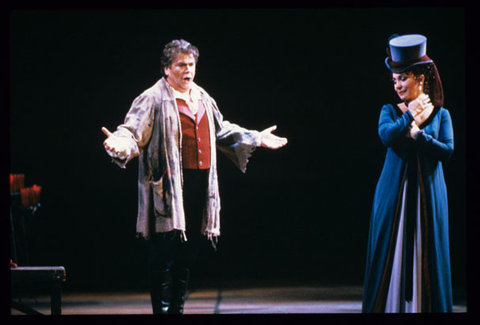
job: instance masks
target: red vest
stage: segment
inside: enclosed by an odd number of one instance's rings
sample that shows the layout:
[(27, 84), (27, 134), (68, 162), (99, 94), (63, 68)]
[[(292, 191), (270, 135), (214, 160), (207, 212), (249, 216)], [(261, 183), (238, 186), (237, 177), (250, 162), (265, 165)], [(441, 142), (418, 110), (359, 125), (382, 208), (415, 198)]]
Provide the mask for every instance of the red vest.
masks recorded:
[(176, 99), (177, 106), (179, 111), (182, 131), (182, 158), (183, 168), (190, 169), (206, 169), (210, 168), (210, 141), (208, 117), (207, 119), (205, 108), (201, 100), (199, 100), (199, 105), (197, 114), (195, 115), (191, 112), (184, 100)]

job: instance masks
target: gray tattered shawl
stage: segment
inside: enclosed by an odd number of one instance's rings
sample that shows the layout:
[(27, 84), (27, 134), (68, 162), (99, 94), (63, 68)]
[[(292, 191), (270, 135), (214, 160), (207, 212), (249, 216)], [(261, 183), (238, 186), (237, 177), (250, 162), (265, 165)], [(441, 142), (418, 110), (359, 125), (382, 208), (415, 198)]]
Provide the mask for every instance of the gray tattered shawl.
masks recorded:
[[(170, 231), (175, 229), (182, 231), (184, 237), (186, 228), (184, 215), (182, 186), (183, 181), (182, 172), (182, 136), (180, 119), (174, 95), (166, 80), (162, 78), (153, 86), (145, 91), (134, 100), (123, 122), (113, 134), (124, 144), (124, 153), (125, 159), (113, 158), (114, 162), (123, 168), (134, 157), (139, 157), (137, 233), (141, 236), (147, 238), (153, 233)], [(246, 172), (246, 165), (251, 154), (260, 141), (260, 132), (248, 130), (224, 120), (214, 100), (200, 86), (194, 85), (200, 92), (209, 122), (211, 150), (211, 166), (209, 174), (206, 208), (202, 224), (202, 233), (206, 235), (211, 239), (220, 235), (220, 200), (217, 175), (217, 162), (215, 146), (231, 160), (242, 172)]]

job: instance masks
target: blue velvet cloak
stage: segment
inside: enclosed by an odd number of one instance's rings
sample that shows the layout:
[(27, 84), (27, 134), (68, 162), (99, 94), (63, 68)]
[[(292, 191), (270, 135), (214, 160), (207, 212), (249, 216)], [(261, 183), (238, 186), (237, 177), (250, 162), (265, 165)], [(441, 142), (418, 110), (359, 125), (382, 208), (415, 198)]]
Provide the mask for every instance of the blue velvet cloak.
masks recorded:
[(403, 113), (398, 107), (390, 104), (383, 107), (380, 114), (378, 131), (381, 141), (387, 148), (386, 159), (375, 192), (370, 223), (363, 297), (362, 313), (384, 312), (390, 279), (402, 200), (401, 196), (404, 183), (408, 176), (409, 168), (415, 168), (418, 172), (418, 180), (420, 188), (420, 213), (422, 233), (422, 312), (452, 312), (452, 305), (448, 221), (448, 199), (442, 163), (449, 159), (453, 153), (453, 131), (450, 114), (445, 108), (436, 107), (430, 117), (420, 126), (421, 131), (416, 140), (406, 137), (409, 126), (414, 119), (410, 112)]

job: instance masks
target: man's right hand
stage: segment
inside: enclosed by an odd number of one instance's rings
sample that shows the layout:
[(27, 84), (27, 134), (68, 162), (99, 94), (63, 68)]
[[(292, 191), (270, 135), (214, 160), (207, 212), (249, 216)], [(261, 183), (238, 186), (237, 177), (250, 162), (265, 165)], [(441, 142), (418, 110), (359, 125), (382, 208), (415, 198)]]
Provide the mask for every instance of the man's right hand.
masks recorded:
[(106, 127), (102, 127), (102, 131), (107, 137), (107, 138), (103, 143), (105, 147), (106, 150), (113, 151), (115, 152), (116, 151), (112, 140), (114, 139), (110, 137), (112, 136), (112, 134)]
[(107, 137), (103, 144), (108, 154), (112, 157), (123, 159), (127, 158), (122, 147), (121, 143), (119, 143), (119, 138), (114, 135), (106, 128), (102, 126), (102, 131)]

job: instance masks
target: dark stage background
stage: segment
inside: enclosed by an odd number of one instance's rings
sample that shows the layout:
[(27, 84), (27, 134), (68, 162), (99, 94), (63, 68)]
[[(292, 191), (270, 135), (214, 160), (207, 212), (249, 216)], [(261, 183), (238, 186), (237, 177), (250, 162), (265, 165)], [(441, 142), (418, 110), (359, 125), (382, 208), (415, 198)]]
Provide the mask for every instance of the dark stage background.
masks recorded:
[(222, 155), (219, 162), (222, 203), (222, 233), (217, 254), (207, 250), (197, 267), (197, 281), (222, 280), (270, 281), (310, 280), (331, 284), (363, 284), (371, 203), (386, 151), (377, 135), (378, 116), (382, 105), (396, 100), (385, 64), (387, 40), (392, 33), (420, 33), (428, 36), (428, 55), (437, 62), (445, 90), (445, 107), (451, 111), (455, 133), (455, 155), (445, 168), (449, 196), (452, 270), (454, 287), (463, 289), (466, 285), (465, 92), (465, 12), (460, 9), (319, 9), (155, 10), (13, 10), (9, 14), (10, 138), (10, 173), (25, 173), (27, 187), (35, 184), (43, 187), (42, 206), (36, 215), (33, 236), (32, 260), (35, 265), (64, 265), (67, 271), (65, 290), (146, 290), (145, 256), (142, 241), (136, 239), (137, 161), (132, 161), (124, 171), (112, 163), (103, 148), (102, 125), (113, 131), (122, 121), (134, 98), (160, 78), (160, 57), (163, 46), (172, 39), (185, 38), (200, 49), (196, 81), (214, 97), (226, 119), (248, 128), (260, 130), (276, 124), (278, 135), (288, 137), (289, 144), (276, 152), (258, 148), (250, 160), (246, 175), (240, 172)]

